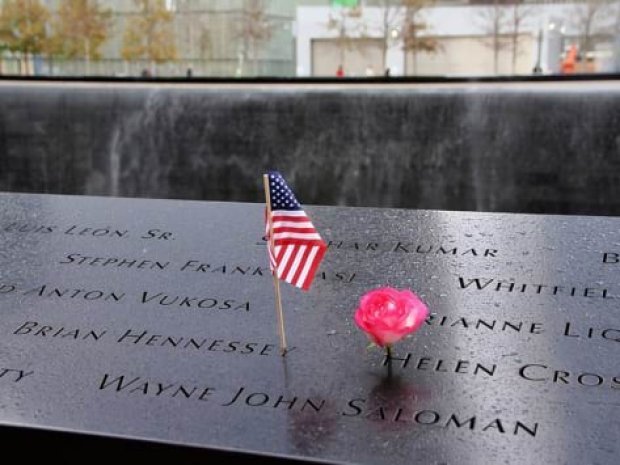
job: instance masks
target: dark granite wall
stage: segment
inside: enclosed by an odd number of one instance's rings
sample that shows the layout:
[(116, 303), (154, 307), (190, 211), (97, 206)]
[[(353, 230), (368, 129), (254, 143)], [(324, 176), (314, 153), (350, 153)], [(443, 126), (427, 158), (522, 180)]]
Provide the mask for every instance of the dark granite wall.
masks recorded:
[(488, 84), (441, 86), (368, 86), (339, 89), (333, 86), (248, 86), (113, 84), (31, 83), (0, 81), (0, 189), (5, 191), (247, 201), (262, 201), (261, 173), (270, 167), (281, 170), (303, 203), (463, 210), (603, 214), (620, 215), (620, 84), (614, 82), (547, 84)]

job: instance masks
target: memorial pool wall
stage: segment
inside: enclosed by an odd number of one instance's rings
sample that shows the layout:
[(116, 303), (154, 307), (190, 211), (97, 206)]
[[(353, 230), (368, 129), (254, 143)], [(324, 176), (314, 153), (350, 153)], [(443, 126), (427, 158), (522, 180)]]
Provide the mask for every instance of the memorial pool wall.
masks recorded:
[(414, 83), (337, 85), (333, 83), (241, 83), (53, 82), (4, 80), (0, 82), (0, 191), (260, 202), (263, 196), (260, 174), (267, 169), (279, 169), (295, 189), (302, 203), (312, 204), (480, 211), (620, 215), (620, 81), (530, 82)]

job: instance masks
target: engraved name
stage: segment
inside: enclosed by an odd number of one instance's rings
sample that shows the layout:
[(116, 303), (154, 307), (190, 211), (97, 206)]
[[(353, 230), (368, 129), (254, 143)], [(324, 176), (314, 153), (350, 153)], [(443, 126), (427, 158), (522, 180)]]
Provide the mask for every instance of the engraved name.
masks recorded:
[[(62, 227), (52, 224), (36, 224), (24, 222), (12, 222), (0, 227), (1, 231), (9, 233), (26, 234), (51, 234), (58, 233), (69, 236), (93, 237), (98, 238), (119, 238), (124, 239), (130, 237), (130, 231), (126, 229), (121, 229), (109, 226), (78, 225), (74, 224), (69, 226)], [(151, 228), (144, 232), (138, 233), (139, 238), (145, 240), (175, 240), (173, 233), (168, 231), (164, 231), (158, 228)]]
[(247, 386), (240, 386), (231, 392), (209, 384), (181, 382), (173, 380), (157, 380), (134, 375), (104, 373), (97, 384), (98, 391), (105, 391), (119, 395), (147, 397), (155, 399), (173, 399), (179, 401), (195, 401), (218, 408), (257, 409), (272, 411), (303, 412), (313, 416), (326, 415), (347, 420), (356, 419), (375, 422), (388, 422), (413, 427), (432, 427), (456, 430), (466, 430), (488, 434), (520, 436), (535, 438), (539, 432), (539, 423), (535, 422), (503, 418), (496, 415), (486, 415), (466, 414), (430, 409), (415, 408), (406, 401), (396, 405), (384, 399), (385, 404), (370, 398), (358, 397), (334, 403), (316, 396), (311, 397), (296, 395), (292, 393), (268, 392), (264, 390), (254, 390)]
[[(106, 328), (83, 328), (73, 327), (36, 321), (25, 321), (15, 328), (11, 333), (16, 336), (27, 336), (51, 340), (82, 341), (90, 343), (98, 343), (106, 341), (124, 346), (128, 348), (142, 347), (158, 348), (172, 350), (197, 352), (231, 354), (246, 356), (278, 356), (277, 345), (270, 343), (239, 339), (227, 339), (195, 335), (162, 334), (142, 329), (131, 328), (126, 330), (112, 331)], [(297, 347), (293, 346), (288, 349), (288, 354), (295, 353)]]
[(516, 334), (539, 335), (546, 333), (555, 334), (573, 340), (620, 342), (620, 328), (602, 327), (596, 327), (568, 321), (553, 322), (553, 326), (539, 322), (516, 320), (502, 320), (486, 317), (482, 318), (471, 316), (441, 315), (432, 312), (425, 321), (426, 326), (442, 330), (468, 331), (480, 334), (487, 334), (491, 333), (512, 335)]
[(458, 288), (462, 290), (492, 292), (516, 294), (574, 297), (608, 299), (613, 299), (615, 298), (607, 288), (595, 287), (588, 287), (542, 283), (521, 283), (513, 280), (479, 277), (468, 277), (458, 276)]
[[(180, 263), (175, 263), (155, 257), (144, 258), (111, 256), (99, 257), (77, 253), (70, 253), (56, 263), (65, 266), (89, 267), (113, 270), (121, 269), (126, 270), (161, 272), (168, 271), (176, 271), (191, 274), (197, 276), (241, 276), (253, 278), (271, 278), (269, 267), (243, 264), (211, 263), (205, 261), (192, 259), (186, 260)], [(316, 274), (316, 279), (339, 282), (348, 284), (357, 281), (358, 276), (355, 272), (341, 271), (321, 271)]]

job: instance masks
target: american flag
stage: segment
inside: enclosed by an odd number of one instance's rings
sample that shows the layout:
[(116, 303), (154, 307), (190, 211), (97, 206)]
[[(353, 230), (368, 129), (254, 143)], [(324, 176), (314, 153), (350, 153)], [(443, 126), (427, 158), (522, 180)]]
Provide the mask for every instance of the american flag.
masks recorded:
[(266, 217), (266, 230), (271, 271), (275, 273), (278, 278), (305, 290), (309, 289), (322, 259), (326, 251), (327, 247), (280, 173), (272, 171), (268, 173), (273, 240), (273, 250), (269, 235), (269, 221)]

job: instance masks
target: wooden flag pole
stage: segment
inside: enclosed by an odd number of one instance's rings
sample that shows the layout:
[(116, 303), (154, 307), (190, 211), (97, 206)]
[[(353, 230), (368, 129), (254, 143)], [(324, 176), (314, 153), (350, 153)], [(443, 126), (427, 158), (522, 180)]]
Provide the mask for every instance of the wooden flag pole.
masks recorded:
[[(278, 324), (278, 329), (280, 341), (280, 352), (282, 356), (285, 356), (287, 349), (287, 344), (285, 332), (284, 321), (279, 282), (275, 269), (272, 273), (274, 281), (275, 298), (275, 302)], [(273, 254), (275, 254), (271, 208), (269, 181), (268, 175), (264, 173), (263, 178), (264, 189), (266, 200), (267, 216), (269, 235), (269, 247)]]

